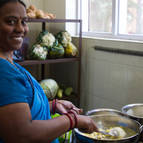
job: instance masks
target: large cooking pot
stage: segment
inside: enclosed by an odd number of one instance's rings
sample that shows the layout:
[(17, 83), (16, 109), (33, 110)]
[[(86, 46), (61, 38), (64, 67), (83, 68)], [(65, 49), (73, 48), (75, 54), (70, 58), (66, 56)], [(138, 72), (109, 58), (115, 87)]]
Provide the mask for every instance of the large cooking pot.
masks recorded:
[(143, 103), (136, 103), (132, 104), (129, 104), (122, 107), (122, 111), (123, 113), (128, 115), (131, 119), (133, 119), (137, 121), (141, 124), (143, 125)]
[(121, 112), (113, 109), (94, 109), (96, 110), (89, 111), (88, 110), (87, 115), (93, 119), (96, 123), (96, 125), (100, 128), (107, 128), (117, 126), (121, 126), (125, 128), (128, 128), (134, 131), (134, 134), (130, 135), (130, 133), (126, 132), (127, 134), (128, 135), (121, 139), (105, 139), (107, 140), (99, 139), (94, 139), (90, 137), (85, 136), (82, 132), (77, 129), (74, 129), (74, 132), (76, 140), (77, 143), (138, 143), (140, 138), (140, 135), (142, 131), (142, 127), (140, 123), (136, 121), (131, 119), (127, 116)]

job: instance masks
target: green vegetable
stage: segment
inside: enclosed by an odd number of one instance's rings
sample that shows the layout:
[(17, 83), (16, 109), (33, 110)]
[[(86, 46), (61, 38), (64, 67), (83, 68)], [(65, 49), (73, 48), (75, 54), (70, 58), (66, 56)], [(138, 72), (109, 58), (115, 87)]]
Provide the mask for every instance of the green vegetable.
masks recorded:
[(28, 53), (29, 57), (29, 59), (43, 60), (45, 60), (47, 56), (48, 52), (47, 48), (42, 46), (39, 44), (34, 44), (31, 48), (30, 47), (28, 52), (30, 53)]
[(54, 45), (54, 46), (50, 48), (49, 55), (47, 55), (51, 58), (60, 58), (64, 56), (64, 49), (62, 45), (60, 44), (56, 45)]
[(72, 40), (72, 38), (70, 34), (66, 31), (62, 31), (58, 33), (57, 33), (56, 37), (55, 35), (56, 39), (58, 39), (59, 44), (60, 42), (65, 48), (67, 46), (68, 42), (71, 42)]
[(68, 42), (67, 45), (67, 47), (65, 47), (65, 56), (68, 57), (74, 57), (78, 55), (78, 50), (75, 45), (71, 42)]
[(43, 31), (42, 33), (41, 31), (37, 38), (37, 42), (41, 44), (43, 46), (45, 46), (49, 48), (50, 47), (52, 47), (55, 41), (55, 38), (53, 34), (47, 31)]
[(49, 99), (54, 99), (57, 93), (59, 87), (57, 83), (54, 79), (45, 79), (41, 81), (40, 84), (42, 88), (44, 91), (44, 92), (48, 98)]
[(64, 93), (66, 96), (70, 96), (73, 91), (73, 88), (71, 87), (67, 87), (64, 92)]
[(57, 97), (62, 98), (63, 96), (63, 89), (61, 89), (59, 88), (57, 93)]

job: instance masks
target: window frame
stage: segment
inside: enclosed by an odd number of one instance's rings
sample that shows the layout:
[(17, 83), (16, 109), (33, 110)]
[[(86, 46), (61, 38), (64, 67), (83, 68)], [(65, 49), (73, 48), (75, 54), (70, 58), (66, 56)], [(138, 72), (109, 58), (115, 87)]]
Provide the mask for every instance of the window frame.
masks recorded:
[[(82, 35), (85, 36), (92, 37), (107, 38), (114, 39), (118, 39), (133, 40), (142, 41), (143, 37), (143, 34), (119, 34), (119, 18), (120, 2), (122, 0), (112, 0), (112, 31), (111, 33), (105, 32), (83, 32)], [(78, 17), (82, 19), (82, 14), (83, 16), (82, 9), (82, 2), (84, 1), (80, 0), (79, 0), (78, 5)]]

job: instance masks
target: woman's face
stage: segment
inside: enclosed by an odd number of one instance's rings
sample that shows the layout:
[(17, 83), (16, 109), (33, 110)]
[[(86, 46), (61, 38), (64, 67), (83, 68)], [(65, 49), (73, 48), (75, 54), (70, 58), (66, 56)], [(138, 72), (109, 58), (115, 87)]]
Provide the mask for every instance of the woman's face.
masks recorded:
[(0, 50), (5, 51), (11, 51), (16, 50), (20, 48), (21, 48), (23, 41), (24, 36), (25, 36), (28, 31), (27, 20), (26, 10), (24, 6), (21, 3), (17, 2), (9, 2), (0, 8)]

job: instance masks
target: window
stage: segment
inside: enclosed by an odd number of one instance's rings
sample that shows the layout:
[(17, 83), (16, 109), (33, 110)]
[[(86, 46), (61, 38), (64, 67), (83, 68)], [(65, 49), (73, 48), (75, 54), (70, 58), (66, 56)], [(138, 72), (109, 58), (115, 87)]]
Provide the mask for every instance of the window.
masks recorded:
[(95, 36), (108, 37), (117, 38), (136, 39), (141, 40), (143, 35), (143, 0), (80, 0), (81, 17), (83, 21), (83, 34), (86, 35)]

